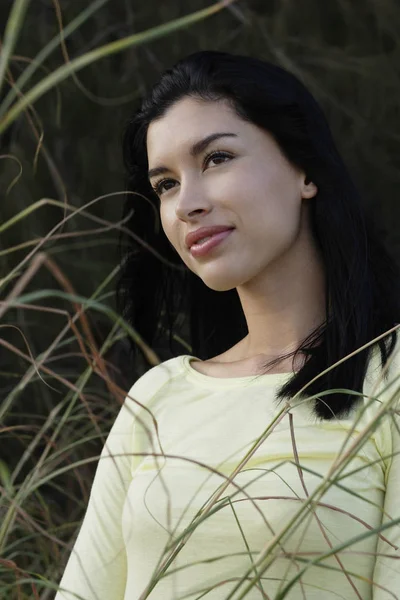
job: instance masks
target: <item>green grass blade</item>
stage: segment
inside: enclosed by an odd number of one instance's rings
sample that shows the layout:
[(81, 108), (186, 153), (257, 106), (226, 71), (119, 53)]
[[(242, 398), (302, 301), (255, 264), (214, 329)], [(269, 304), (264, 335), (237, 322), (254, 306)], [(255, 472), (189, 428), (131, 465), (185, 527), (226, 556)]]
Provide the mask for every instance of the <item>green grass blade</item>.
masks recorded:
[(0, 57), (0, 93), (3, 84), (10, 57), (12, 54), (20, 31), (24, 16), (30, 0), (14, 0), (6, 25), (4, 35), (4, 40)]
[(2, 102), (0, 108), (0, 118), (5, 114), (7, 110), (11, 105), (13, 101), (17, 96), (17, 89), (20, 93), (23, 88), (37, 69), (59, 45), (61, 39), (67, 39), (73, 33), (91, 16), (106, 3), (111, 0), (95, 0), (70, 23), (58, 34), (49, 42), (45, 45), (19, 77)]
[(48, 76), (36, 85), (11, 108), (0, 123), (0, 133), (4, 131), (23, 111), (56, 85), (67, 78), (72, 74), (100, 59), (122, 51), (129, 47), (145, 43), (164, 36), (202, 20), (218, 12), (236, 0), (222, 0), (212, 6), (195, 12), (191, 14), (152, 28), (143, 32), (134, 34), (113, 42), (107, 44), (76, 58), (72, 61), (61, 66)]

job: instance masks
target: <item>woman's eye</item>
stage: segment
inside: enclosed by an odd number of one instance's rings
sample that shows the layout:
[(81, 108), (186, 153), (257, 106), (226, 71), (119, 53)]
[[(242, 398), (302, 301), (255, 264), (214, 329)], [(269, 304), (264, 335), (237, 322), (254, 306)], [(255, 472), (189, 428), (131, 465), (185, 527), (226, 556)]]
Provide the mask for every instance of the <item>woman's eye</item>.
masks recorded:
[(205, 157), (204, 163), (207, 164), (210, 160), (214, 160), (222, 158), (231, 158), (231, 155), (225, 152), (220, 151), (211, 152), (211, 153)]
[[(169, 179), (164, 179), (159, 182), (156, 182), (153, 187), (153, 189), (157, 195), (161, 196), (163, 192), (162, 190), (164, 185), (169, 182), (173, 182), (173, 180)], [(168, 190), (169, 189), (165, 190), (168, 191)]]
[[(228, 158), (228, 159), (233, 157), (229, 154), (221, 151), (214, 151), (207, 155), (204, 159), (204, 165), (207, 165), (211, 161)], [(154, 191), (158, 196), (162, 195), (166, 191), (173, 188), (164, 189), (164, 186), (170, 182), (174, 183), (174, 180), (170, 179), (164, 179), (158, 182), (157, 182), (152, 186)]]

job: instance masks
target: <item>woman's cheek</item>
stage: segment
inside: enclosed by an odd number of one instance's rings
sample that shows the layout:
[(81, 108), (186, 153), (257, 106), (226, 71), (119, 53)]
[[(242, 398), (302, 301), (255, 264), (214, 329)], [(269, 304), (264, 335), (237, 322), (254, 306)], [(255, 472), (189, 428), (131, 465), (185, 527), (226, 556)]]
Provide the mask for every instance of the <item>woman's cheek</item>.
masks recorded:
[(163, 230), (166, 236), (171, 243), (172, 243), (171, 234), (171, 230), (170, 221), (167, 216), (167, 215), (163, 209), (162, 207), (160, 210), (160, 219)]
[(174, 227), (169, 220), (161, 216), (161, 223), (164, 232), (167, 238), (171, 245), (179, 255), (183, 259), (184, 248), (181, 246), (180, 242), (179, 233)]

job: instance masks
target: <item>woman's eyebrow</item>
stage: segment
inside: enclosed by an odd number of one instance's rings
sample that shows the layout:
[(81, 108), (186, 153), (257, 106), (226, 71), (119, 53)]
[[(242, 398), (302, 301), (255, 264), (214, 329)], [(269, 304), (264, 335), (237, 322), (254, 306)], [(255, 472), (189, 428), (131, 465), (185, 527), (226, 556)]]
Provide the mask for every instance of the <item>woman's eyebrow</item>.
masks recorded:
[[(213, 141), (222, 137), (238, 137), (237, 134), (228, 132), (218, 132), (211, 134), (200, 140), (194, 143), (190, 149), (190, 156), (195, 157), (206, 149), (207, 146)], [(148, 171), (148, 178), (150, 179), (155, 176), (168, 172), (170, 170), (164, 166), (159, 166), (154, 168), (153, 168)]]

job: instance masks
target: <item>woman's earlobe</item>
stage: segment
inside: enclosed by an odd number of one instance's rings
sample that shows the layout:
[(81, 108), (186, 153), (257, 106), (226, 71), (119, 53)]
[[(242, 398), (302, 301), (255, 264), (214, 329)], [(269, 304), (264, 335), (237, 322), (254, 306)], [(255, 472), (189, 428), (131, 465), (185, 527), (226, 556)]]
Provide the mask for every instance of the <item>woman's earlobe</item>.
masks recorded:
[(311, 180), (307, 175), (304, 180), (303, 191), (302, 196), (305, 198), (309, 198), (313, 197), (317, 194), (318, 190), (317, 186)]

